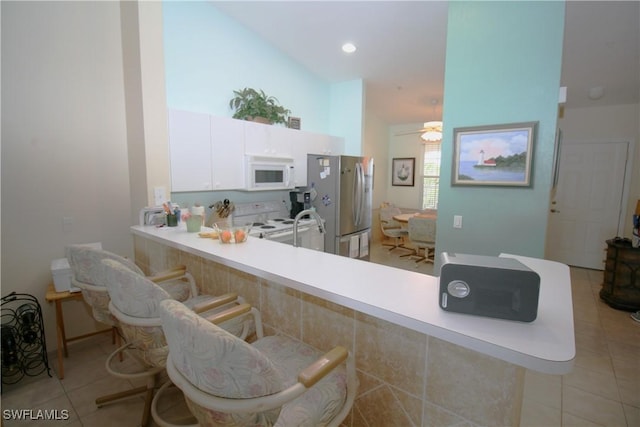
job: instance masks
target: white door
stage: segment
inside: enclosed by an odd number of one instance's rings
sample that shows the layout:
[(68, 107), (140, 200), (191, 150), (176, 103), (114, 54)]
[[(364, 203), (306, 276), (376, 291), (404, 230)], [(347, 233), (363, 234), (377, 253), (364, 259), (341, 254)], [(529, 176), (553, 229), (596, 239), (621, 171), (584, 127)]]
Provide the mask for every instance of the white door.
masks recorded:
[(559, 175), (556, 193), (551, 202), (547, 241), (547, 258), (574, 266), (603, 270), (604, 266), (606, 240), (617, 236), (619, 232), (626, 163), (629, 143), (620, 142), (616, 143), (562, 143), (560, 151)]

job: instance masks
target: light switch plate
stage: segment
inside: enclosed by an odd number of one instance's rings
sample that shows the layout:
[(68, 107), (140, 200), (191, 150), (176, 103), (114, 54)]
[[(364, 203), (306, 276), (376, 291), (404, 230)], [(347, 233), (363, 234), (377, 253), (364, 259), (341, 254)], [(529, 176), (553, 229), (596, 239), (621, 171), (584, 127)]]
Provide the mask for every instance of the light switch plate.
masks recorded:
[(65, 216), (63, 217), (62, 218), (62, 226), (63, 232), (67, 233), (72, 231), (74, 222), (74, 218), (70, 216)]
[(454, 215), (453, 227), (456, 228), (461, 229), (462, 227), (462, 216), (460, 215)]

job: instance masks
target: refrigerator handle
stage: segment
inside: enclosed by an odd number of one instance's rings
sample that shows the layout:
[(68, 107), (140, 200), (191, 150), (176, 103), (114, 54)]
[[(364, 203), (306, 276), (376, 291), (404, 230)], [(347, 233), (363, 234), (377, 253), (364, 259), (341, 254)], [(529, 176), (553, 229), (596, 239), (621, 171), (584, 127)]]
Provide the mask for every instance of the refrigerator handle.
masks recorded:
[(365, 188), (366, 186), (366, 179), (364, 167), (364, 163), (360, 163), (359, 174), (360, 172), (360, 177), (359, 200), (359, 213), (358, 224), (361, 225), (363, 218), (365, 208), (366, 200)]
[(355, 225), (359, 225), (360, 221), (362, 203), (361, 202), (361, 195), (362, 191), (361, 184), (361, 177), (362, 167), (360, 163), (356, 163), (355, 168), (355, 176), (353, 196), (353, 220)]
[(364, 212), (366, 204), (366, 192), (365, 194), (366, 186), (366, 177), (364, 167), (364, 163), (360, 163), (360, 206), (359, 223), (361, 223), (363, 219)]

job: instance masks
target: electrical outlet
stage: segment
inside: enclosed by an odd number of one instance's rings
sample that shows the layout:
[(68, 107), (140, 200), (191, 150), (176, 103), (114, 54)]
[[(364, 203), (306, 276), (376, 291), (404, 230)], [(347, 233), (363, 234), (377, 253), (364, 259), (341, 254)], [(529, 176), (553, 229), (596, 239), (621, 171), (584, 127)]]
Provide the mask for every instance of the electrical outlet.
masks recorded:
[(454, 215), (453, 227), (459, 229), (463, 228), (462, 227), (462, 216), (460, 215)]
[(166, 196), (166, 192), (165, 187), (154, 187), (154, 206), (162, 206), (163, 203), (167, 201)]

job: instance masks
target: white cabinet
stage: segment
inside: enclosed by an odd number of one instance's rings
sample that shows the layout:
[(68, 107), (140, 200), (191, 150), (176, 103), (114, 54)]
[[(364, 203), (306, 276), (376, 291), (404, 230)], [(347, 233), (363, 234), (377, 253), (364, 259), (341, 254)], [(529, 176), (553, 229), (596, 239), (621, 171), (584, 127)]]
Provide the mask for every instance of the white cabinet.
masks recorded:
[(303, 187), (307, 186), (307, 157), (308, 151), (307, 142), (308, 138), (307, 137), (308, 133), (306, 132), (296, 130), (291, 136), (292, 146), (292, 155), (294, 162), (294, 171), (295, 175), (294, 184), (297, 187)]
[(172, 191), (177, 192), (223, 190), (241, 189), (245, 186), (244, 163), (244, 122), (230, 118), (218, 117), (203, 113), (175, 110), (169, 110), (168, 118), (169, 124), (169, 142)]
[(245, 187), (245, 170), (244, 151), (245, 129), (243, 121), (229, 118), (212, 116), (210, 118), (211, 127), (212, 167), (212, 174), (213, 190), (221, 190), (240, 189)]
[(212, 151), (210, 135), (210, 118), (208, 114), (174, 110), (168, 110), (170, 163), (172, 192), (212, 190)]
[(170, 160), (172, 191), (177, 192), (227, 190), (245, 189), (246, 185), (245, 180), (245, 155), (288, 158), (294, 158), (295, 187), (303, 187), (307, 185), (307, 154), (339, 155), (344, 153), (344, 142), (343, 138), (251, 122), (201, 113), (177, 110), (168, 110)]
[(308, 136), (306, 144), (308, 149), (309, 154), (340, 155), (344, 154), (344, 138), (323, 134), (307, 133)]
[(292, 147), (293, 151), (294, 164), (296, 176), (296, 186), (307, 186), (307, 154), (334, 155), (339, 155), (344, 154), (344, 138), (327, 135), (301, 131), (297, 131), (297, 135), (294, 138)]
[(292, 151), (291, 137), (293, 133), (298, 131), (275, 125), (268, 125), (248, 121), (244, 122), (245, 132), (245, 154), (252, 155), (274, 157), (292, 157)]

